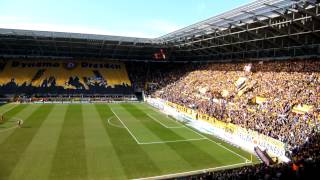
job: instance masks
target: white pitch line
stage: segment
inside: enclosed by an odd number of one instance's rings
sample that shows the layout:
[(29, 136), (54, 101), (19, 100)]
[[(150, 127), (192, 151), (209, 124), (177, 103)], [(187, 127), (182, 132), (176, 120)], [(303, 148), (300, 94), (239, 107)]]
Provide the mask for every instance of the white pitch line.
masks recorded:
[(214, 143), (228, 151), (232, 153), (245, 160), (248, 162), (252, 162), (250, 160), (239, 154), (231, 150), (224, 146), (220, 143), (218, 143), (211, 139), (207, 138), (208, 140)]
[(170, 129), (173, 128), (183, 128), (183, 126), (178, 126), (170, 127), (164, 124), (163, 123), (152, 116), (150, 114), (146, 113), (146, 115), (152, 119), (160, 124), (166, 128)]
[(196, 141), (205, 140), (208, 138), (199, 138), (197, 139), (189, 139), (179, 140), (165, 141), (150, 142), (144, 143), (139, 143), (142, 145), (157, 144), (173, 143), (177, 142), (181, 142)]
[(203, 135), (197, 132), (191, 128), (183, 124), (181, 124), (190, 130), (204, 138), (205, 138), (210, 141), (225, 149), (241, 158), (245, 160), (246, 161), (251, 162), (250, 160), (239, 154), (229, 149), (221, 144), (214, 141), (215, 140), (210, 139)]
[(114, 116), (111, 116), (113, 117), (108, 118), (107, 123), (111, 125), (112, 126), (119, 128), (125, 128), (122, 126), (120, 126), (112, 123), (111, 120), (112, 120)]
[(16, 128), (18, 128), (18, 126), (14, 126), (12, 127), (1, 130), (0, 129), (0, 133), (6, 132), (7, 131), (12, 130)]
[(246, 163), (240, 163), (228, 165), (222, 166), (211, 168), (198, 170), (192, 171), (190, 171), (178, 173), (164, 175), (149, 177), (133, 179), (136, 180), (140, 180), (157, 179), (162, 179), (173, 178), (181, 176), (195, 175), (196, 174), (210, 172), (215, 170), (224, 169), (230, 167), (239, 167), (243, 165), (246, 165), (251, 164), (253, 163), (249, 163), (245, 162)]
[[(204, 138), (205, 138), (221, 147), (236, 155), (241, 158), (245, 160), (246, 161), (251, 162), (250, 160), (239, 154), (229, 149), (221, 144), (218, 143), (213, 140), (208, 138), (201, 134), (197, 132), (191, 128), (181, 123), (182, 125), (183, 126), (197, 134)], [(159, 112), (164, 113), (162, 112), (157, 109)]]
[[(189, 127), (181, 123), (181, 125), (192, 131), (200, 136), (204, 139), (206, 139), (214, 143), (230, 152), (243, 159), (247, 162), (253, 163), (250, 160), (239, 154), (231, 150), (224, 146), (220, 143), (218, 143), (215, 141), (201, 134)], [(140, 143), (130, 130), (128, 128), (117, 115), (112, 109), (110, 106), (110, 108), (111, 110), (127, 130), (137, 143), (138, 144), (146, 144), (146, 143)], [(148, 144), (152, 144), (154, 142), (149, 142), (151, 143), (147, 143)], [(162, 141), (157, 144), (164, 142), (166, 141)], [(154, 143), (155, 144), (158, 142)]]
[[(168, 117), (168, 115), (156, 108), (149, 104), (145, 104), (147, 108), (153, 111), (155, 111), (159, 113), (160, 114), (165, 115), (163, 114), (167, 115), (166, 118), (172, 120), (173, 118)], [(179, 124), (180, 126), (180, 123), (175, 121), (174, 120), (175, 124)], [(173, 128), (180, 128), (184, 126), (179, 127), (181, 126), (177, 127), (170, 127)]]
[(140, 143), (137, 139), (129, 129), (122, 121), (118, 116), (112, 109), (110, 106), (110, 109), (112, 112), (118, 119), (126, 129), (133, 138), (137, 143), (137, 144), (141, 144)]

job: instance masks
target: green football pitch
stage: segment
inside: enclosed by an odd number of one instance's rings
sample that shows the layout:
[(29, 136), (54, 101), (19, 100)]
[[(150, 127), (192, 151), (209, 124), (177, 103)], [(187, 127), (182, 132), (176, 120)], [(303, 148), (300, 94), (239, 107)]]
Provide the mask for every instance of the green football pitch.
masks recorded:
[[(15, 179), (20, 180), (25, 179), (29, 180), (64, 179), (121, 179), (150, 178), (164, 178), (176, 175), (190, 174), (205, 171), (205, 169), (216, 170), (236, 167), (259, 162), (255, 157), (244, 151), (211, 136), (200, 133), (165, 115), (145, 103), (133, 103), (131, 104), (8, 104), (0, 106), (0, 114), (3, 114), (4, 121), (0, 123), (0, 180)], [(23, 120), (23, 125), (19, 128), (17, 124), (17, 120)]]

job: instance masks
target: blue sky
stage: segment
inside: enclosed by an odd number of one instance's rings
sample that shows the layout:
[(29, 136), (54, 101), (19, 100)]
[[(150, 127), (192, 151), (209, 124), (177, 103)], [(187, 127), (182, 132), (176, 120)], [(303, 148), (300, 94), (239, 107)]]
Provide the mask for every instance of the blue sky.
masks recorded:
[(211, 17), (253, 1), (254, 0), (0, 0), (0, 28), (7, 28), (39, 30), (86, 33), (129, 36), (154, 38)]

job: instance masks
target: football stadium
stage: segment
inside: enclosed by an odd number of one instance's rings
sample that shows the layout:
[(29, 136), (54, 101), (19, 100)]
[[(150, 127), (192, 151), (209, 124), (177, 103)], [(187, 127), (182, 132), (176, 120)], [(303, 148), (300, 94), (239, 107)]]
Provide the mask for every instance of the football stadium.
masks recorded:
[(246, 3), (205, 19), (154, 38), (44, 30), (0, 27), (0, 180), (41, 180), (138, 179), (316, 179), (320, 163), (320, 0), (257, 0)]

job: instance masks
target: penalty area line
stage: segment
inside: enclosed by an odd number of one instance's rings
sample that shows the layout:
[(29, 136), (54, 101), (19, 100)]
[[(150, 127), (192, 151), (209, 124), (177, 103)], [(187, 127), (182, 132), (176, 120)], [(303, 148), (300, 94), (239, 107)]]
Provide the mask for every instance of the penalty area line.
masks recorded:
[(120, 126), (116, 124), (114, 124), (110, 121), (112, 120), (114, 116), (111, 116), (111, 117), (107, 119), (107, 123), (112, 126), (114, 127), (121, 128), (125, 128), (122, 126)]
[(227, 168), (240, 167), (244, 165), (248, 165), (253, 163), (243, 162), (245, 163), (239, 163), (233, 164), (222, 166), (220, 166), (212, 168), (197, 170), (184, 172), (171, 174), (156, 176), (142, 178), (132, 179), (135, 180), (140, 180), (157, 179), (164, 179), (173, 178), (181, 176), (187, 176), (199, 174), (213, 171), (217, 170), (221, 170)]
[(136, 142), (137, 144), (141, 144), (131, 131), (129, 129), (118, 116), (113, 110), (110, 106), (110, 109), (112, 112), (114, 114), (124, 127), (126, 129)]
[(211, 139), (208, 138), (206, 139), (216, 144), (222, 148), (223, 148), (228, 151), (243, 159), (247, 162), (252, 163), (252, 161), (251, 161), (245, 157), (237, 153), (232, 150), (231, 150), (228, 148), (224, 146), (220, 143), (218, 143), (215, 141)]
[(183, 142), (196, 141), (205, 140), (208, 138), (199, 138), (197, 139), (189, 139), (181, 140), (163, 141), (150, 142), (144, 143), (139, 143), (142, 145), (157, 144), (173, 143), (179, 142)]
[(237, 153), (232, 150), (231, 150), (220, 143), (217, 142), (207, 137), (202, 134), (201, 134), (190, 127), (182, 123), (181, 122), (182, 126), (183, 126), (195, 133), (202, 137), (203, 138), (204, 138), (214, 143), (224, 149), (243, 159), (247, 162), (251, 162), (252, 163), (249, 159)]
[(159, 120), (158, 120), (152, 116), (150, 114), (146, 113), (147, 116), (153, 120), (157, 122), (166, 128), (170, 129), (177, 128), (182, 128), (185, 126), (176, 126), (170, 127), (164, 124)]
[(144, 104), (147, 106), (148, 110), (149, 109), (163, 115), (167, 115), (166, 118), (172, 121), (174, 121), (175, 125), (176, 124), (180, 126), (173, 127), (166, 127), (169, 128), (183, 128), (183, 125), (181, 126), (180, 127), (181, 123), (180, 122), (176, 122), (178, 121), (174, 118), (168, 117), (168, 114), (167, 114), (160, 110), (147, 103)]

